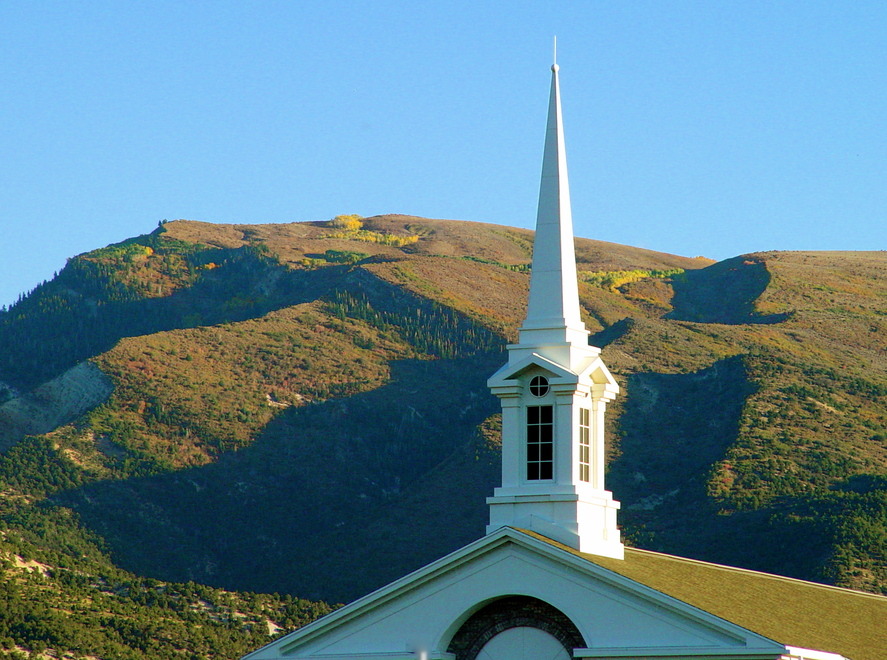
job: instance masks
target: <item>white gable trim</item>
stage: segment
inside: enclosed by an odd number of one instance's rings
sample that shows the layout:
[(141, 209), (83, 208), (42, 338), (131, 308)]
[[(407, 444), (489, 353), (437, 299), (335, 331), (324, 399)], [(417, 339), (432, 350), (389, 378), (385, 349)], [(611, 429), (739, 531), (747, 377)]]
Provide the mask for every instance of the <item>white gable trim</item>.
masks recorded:
[[(580, 376), (584, 376), (588, 375), (595, 384), (600, 385), (605, 385), (616, 388), (614, 393), (618, 393), (619, 389), (615, 379), (603, 361), (598, 357), (591, 362), (586, 368), (582, 370)], [(602, 374), (603, 378), (601, 379), (593, 377), (596, 372)]]
[[(475, 556), (485, 553), (509, 541), (506, 533), (496, 533), (482, 538), (391, 583), (275, 641), (263, 648), (274, 645), (280, 645), (280, 652), (285, 653), (294, 648), (297, 643), (307, 641), (321, 634), (329, 628), (346, 622), (363, 615), (395, 598), (406, 590), (418, 587), (439, 575), (465, 563)], [(248, 658), (262, 650), (262, 649), (243, 657)], [(503, 528), (500, 532), (504, 532), (509, 528)]]
[[(600, 648), (576, 649), (576, 658), (616, 659), (629, 657), (664, 658), (676, 659), (680, 657), (755, 660), (775, 660), (788, 652), (785, 646), (595, 564), (581, 557), (518, 530), (504, 527), (342, 608), (249, 654), (244, 658), (279, 657), (294, 653), (298, 648), (341, 626), (366, 615), (400, 597), (504, 545), (512, 544), (530, 551), (540, 561), (544, 558), (583, 574), (620, 592), (646, 603), (666, 616), (670, 615), (736, 641), (740, 645), (727, 647), (659, 648), (648, 647), (629, 649)], [(384, 653), (311, 656), (328, 660), (366, 657), (375, 660), (404, 660), (421, 657), (417, 653), (406, 650)], [(449, 658), (439, 650), (427, 656), (429, 660)]]
[(630, 593), (658, 606), (667, 611), (723, 634), (738, 640), (746, 639), (750, 636), (760, 642), (762, 648), (777, 646), (780, 652), (784, 652), (785, 647), (777, 642), (686, 603), (619, 574), (602, 567), (572, 553), (561, 550), (546, 542), (507, 527), (513, 534), (519, 534), (525, 542), (523, 544), (543, 553), (547, 548), (549, 557), (552, 551), (559, 553), (558, 560), (592, 576), (604, 583), (615, 587), (621, 591)]
[(564, 379), (569, 382), (576, 382), (580, 375), (537, 353), (533, 353), (517, 362), (506, 364), (490, 377), (487, 382), (489, 388), (513, 385), (513, 382), (504, 382), (513, 380), (526, 370), (535, 366), (549, 372), (556, 378)]
[(628, 657), (632, 660), (637, 658), (671, 660), (684, 660), (690, 658), (697, 660), (706, 660), (710, 658), (718, 660), (772, 660), (782, 652), (777, 650), (775, 657), (773, 648), (744, 648), (726, 651), (722, 648), (714, 647), (709, 648), (691, 647), (639, 647), (637, 648), (619, 648), (575, 649), (573, 653), (575, 658), (593, 658), (597, 660), (623, 660)]
[(785, 646), (789, 655), (789, 660), (849, 660), (841, 654), (789, 646)]

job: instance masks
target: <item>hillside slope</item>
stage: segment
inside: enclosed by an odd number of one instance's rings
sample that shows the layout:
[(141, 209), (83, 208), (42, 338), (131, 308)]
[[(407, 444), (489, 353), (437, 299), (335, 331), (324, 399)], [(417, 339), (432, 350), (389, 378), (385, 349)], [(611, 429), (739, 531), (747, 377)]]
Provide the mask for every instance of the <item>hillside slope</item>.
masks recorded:
[[(402, 216), (340, 217), (328, 223), (226, 226), (176, 220), (144, 236), (73, 258), (62, 272), (0, 316), (0, 404), (2, 526), (8, 554), (51, 565), (67, 564), (99, 585), (102, 573), (164, 582), (172, 592), (192, 593), (182, 583), (343, 603), (480, 536), (486, 520), (485, 500), (498, 480), (498, 417), (484, 380), (498, 367), (524, 313), (533, 232), (508, 227)], [(716, 263), (577, 238), (580, 296), (586, 323), (623, 390), (609, 417), (609, 486), (623, 505), (620, 521), (628, 540), (640, 547), (878, 592), (887, 591), (887, 339), (887, 255), (883, 253), (759, 253)], [(325, 606), (270, 598), (258, 609), (228, 620), (233, 636), (253, 644), (261, 611), (321, 612)], [(68, 395), (56, 384), (84, 370), (101, 373), (91, 398)], [(0, 617), (0, 645), (41, 646), (35, 632), (5, 632)], [(28, 426), (20, 412), (40, 403), (42, 426)], [(52, 571), (50, 583), (63, 603), (70, 585)], [(24, 582), (15, 603), (34, 597), (36, 586)], [(248, 603), (263, 597), (233, 594), (231, 602)]]

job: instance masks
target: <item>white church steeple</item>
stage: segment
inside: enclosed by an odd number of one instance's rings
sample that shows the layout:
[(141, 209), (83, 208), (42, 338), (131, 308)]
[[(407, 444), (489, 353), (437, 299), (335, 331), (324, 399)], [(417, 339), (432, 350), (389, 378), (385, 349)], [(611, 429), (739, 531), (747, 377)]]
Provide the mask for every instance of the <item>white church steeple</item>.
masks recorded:
[(572, 219), (559, 87), (558, 66), (555, 62), (552, 66), (551, 86), (537, 217), (532, 269), (533, 274), (528, 303), (527, 317), (521, 330), (521, 342), (538, 338), (568, 340), (574, 335), (578, 340), (585, 329), (580, 317), (574, 249)]
[(619, 505), (604, 488), (604, 417), (606, 405), (618, 392), (618, 386), (599, 356), (600, 349), (588, 345), (588, 334), (580, 315), (570, 201), (560, 97), (558, 64), (553, 66), (527, 315), (519, 333), (519, 343), (508, 346), (508, 363), (489, 379), (488, 385), (502, 403), (502, 484), (488, 500), (491, 515), (488, 534), (503, 526), (526, 528), (585, 552), (620, 558), (624, 552), (615, 518)]

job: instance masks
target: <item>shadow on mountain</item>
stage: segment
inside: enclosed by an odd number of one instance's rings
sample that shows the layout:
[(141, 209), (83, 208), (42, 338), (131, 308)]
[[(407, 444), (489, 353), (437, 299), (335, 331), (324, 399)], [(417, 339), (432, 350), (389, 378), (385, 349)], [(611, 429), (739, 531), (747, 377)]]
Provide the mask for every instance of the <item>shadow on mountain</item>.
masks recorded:
[(76, 364), (110, 349), (122, 338), (182, 328), (246, 320), (285, 307), (314, 300), (330, 289), (349, 270), (349, 266), (329, 266), (315, 270), (291, 270), (251, 245), (234, 249), (207, 249), (189, 255), (190, 264), (200, 273), (195, 283), (164, 297), (147, 297), (113, 279), (109, 270), (82, 259), (72, 260), (55, 279), (40, 286), (5, 313), (0, 314), (0, 345), (16, 346), (16, 350), (0, 354), (0, 374), (4, 380), (23, 390), (28, 390), (59, 375)]
[(599, 348), (603, 348), (618, 340), (628, 333), (636, 324), (636, 320), (630, 317), (625, 317), (589, 337), (589, 344)]
[(707, 323), (738, 324), (775, 324), (787, 319), (788, 314), (761, 315), (755, 312), (754, 304), (770, 283), (771, 276), (763, 262), (750, 256), (741, 256), (719, 262), (700, 270), (688, 270), (672, 279), (674, 294), (671, 303), (674, 309), (664, 317), (677, 320)]
[[(619, 421), (620, 455), (610, 466), (609, 483), (623, 501), (634, 503), (625, 509), (639, 512), (653, 509), (668, 501), (687, 497), (697, 501), (705, 485), (702, 481), (710, 466), (723, 457), (725, 451), (737, 435), (739, 418), (746, 399), (754, 390), (748, 379), (742, 358), (737, 356), (718, 361), (708, 368), (689, 374), (637, 373), (629, 377), (623, 413)], [(689, 475), (699, 475), (696, 482), (688, 481)]]
[(779, 505), (746, 511), (726, 512), (708, 496), (706, 482), (711, 469), (737, 437), (740, 416), (747, 397), (755, 391), (741, 356), (720, 360), (708, 368), (689, 374), (638, 373), (629, 377), (624, 411), (619, 421), (621, 455), (611, 463), (607, 479), (616, 499), (624, 503), (619, 519), (628, 539), (646, 549), (810, 580), (822, 579), (821, 566), (831, 550), (830, 538), (811, 522), (779, 515)]
[(289, 593), (311, 598), (345, 602), (418, 567), (483, 534), (484, 496), (492, 492), (497, 460), (477, 447), (476, 428), (497, 409), (495, 400), (484, 392), (484, 380), (503, 360), (498, 352), (463, 359), (443, 360), (404, 360), (392, 364), (392, 381), (377, 390), (284, 412), (272, 421), (250, 447), (224, 456), (214, 464), (146, 478), (96, 483), (58, 495), (53, 501), (76, 510), (84, 524), (104, 537), (116, 564), (135, 573), (172, 581), (192, 581), (232, 589)]

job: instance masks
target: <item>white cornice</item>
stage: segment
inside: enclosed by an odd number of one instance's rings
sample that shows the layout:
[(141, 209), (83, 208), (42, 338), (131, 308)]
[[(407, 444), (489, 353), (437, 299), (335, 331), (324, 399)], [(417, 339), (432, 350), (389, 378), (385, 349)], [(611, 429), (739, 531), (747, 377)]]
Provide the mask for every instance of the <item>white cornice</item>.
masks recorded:
[[(597, 660), (620, 660), (642, 658), (646, 660), (685, 660), (691, 658), (702, 660), (778, 660), (783, 656), (785, 649), (763, 648), (746, 648), (726, 650), (722, 647), (701, 648), (697, 647), (639, 647), (635, 648), (597, 648), (573, 649), (573, 658), (593, 658)], [(839, 660), (837, 657), (828, 660)]]

